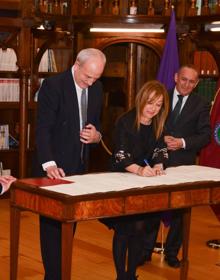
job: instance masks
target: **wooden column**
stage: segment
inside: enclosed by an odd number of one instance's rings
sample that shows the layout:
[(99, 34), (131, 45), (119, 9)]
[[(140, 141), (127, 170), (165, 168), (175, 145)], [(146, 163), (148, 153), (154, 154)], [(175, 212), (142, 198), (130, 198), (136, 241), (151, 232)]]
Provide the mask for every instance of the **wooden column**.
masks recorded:
[(28, 90), (28, 76), (29, 76), (26, 70), (23, 70), (21, 74), (20, 83), (20, 125), (19, 148), (19, 178), (21, 178), (25, 177), (26, 173), (27, 155), (26, 151), (27, 147), (27, 133), (28, 113), (28, 96), (27, 98)]
[(127, 88), (127, 100), (126, 109), (128, 110), (132, 108), (134, 104), (136, 92), (136, 78), (137, 60), (137, 44), (135, 43), (129, 43), (128, 46), (128, 69)]
[(27, 134), (28, 112), (28, 79), (30, 75), (30, 65), (31, 57), (30, 53), (31, 39), (31, 29), (25, 26), (24, 22), (20, 32), (19, 41), (18, 57), (19, 57), (18, 63), (20, 70), (20, 120), (19, 124), (20, 126), (19, 149), (19, 177), (22, 178), (26, 176), (26, 172), (27, 154), (26, 149), (27, 151)]

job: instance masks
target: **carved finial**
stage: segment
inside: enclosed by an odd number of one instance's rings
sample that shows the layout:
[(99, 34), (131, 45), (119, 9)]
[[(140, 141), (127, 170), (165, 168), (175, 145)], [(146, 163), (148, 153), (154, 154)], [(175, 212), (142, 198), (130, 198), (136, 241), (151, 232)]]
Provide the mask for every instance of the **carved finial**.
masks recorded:
[(149, 4), (147, 10), (147, 15), (149, 16), (153, 16), (154, 15), (154, 11), (153, 0), (149, 0)]
[(216, 14), (220, 14), (220, 0), (217, 0), (215, 8), (215, 12)]
[(101, 15), (103, 12), (103, 0), (97, 0), (96, 3), (95, 14), (97, 15)]
[(201, 15), (210, 15), (209, 0), (204, 0), (204, 5), (202, 7), (201, 11)]
[(82, 7), (81, 14), (84, 15), (90, 14), (90, 0), (83, 0), (82, 3)]
[(115, 15), (119, 15), (120, 14), (119, 1), (120, 0), (114, 0), (112, 3), (113, 7), (112, 5), (112, 14)]
[(129, 13), (131, 15), (136, 15), (137, 13), (137, 5), (135, 0), (133, 0), (130, 2)]
[(171, 4), (170, 0), (165, 0), (165, 2), (163, 14), (165, 16), (170, 16), (171, 14)]
[(197, 14), (198, 7), (197, 9), (196, 4), (196, 0), (191, 0), (191, 5), (188, 11), (188, 16), (196, 16)]

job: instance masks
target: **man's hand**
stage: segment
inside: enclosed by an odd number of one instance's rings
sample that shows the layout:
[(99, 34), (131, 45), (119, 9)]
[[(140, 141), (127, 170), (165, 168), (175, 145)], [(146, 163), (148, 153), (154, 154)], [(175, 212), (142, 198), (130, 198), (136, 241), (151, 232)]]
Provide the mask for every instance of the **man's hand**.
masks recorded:
[(85, 125), (87, 126), (81, 130), (80, 135), (80, 140), (81, 142), (86, 144), (93, 143), (97, 143), (101, 140), (101, 136), (100, 132), (97, 131), (94, 125), (90, 124), (87, 124), (89, 125)]
[(168, 150), (172, 150), (173, 151), (178, 150), (182, 148), (183, 148), (183, 142), (181, 138), (176, 138), (172, 136), (168, 135), (164, 137), (164, 140), (167, 145)]
[(54, 166), (51, 166), (47, 168), (46, 167), (47, 177), (48, 177), (52, 179), (59, 179), (66, 176), (65, 175), (65, 174), (62, 168), (58, 168), (56, 165), (52, 165)]

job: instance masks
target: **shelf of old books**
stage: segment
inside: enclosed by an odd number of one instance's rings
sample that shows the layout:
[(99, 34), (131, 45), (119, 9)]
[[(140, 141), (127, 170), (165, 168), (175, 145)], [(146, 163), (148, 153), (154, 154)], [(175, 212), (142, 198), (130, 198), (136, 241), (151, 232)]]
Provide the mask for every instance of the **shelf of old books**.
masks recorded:
[(1, 165), (3, 166), (3, 170), (9, 170), (14, 176), (18, 175), (19, 139), (19, 110), (20, 80), (20, 76), (18, 71), (17, 60), (17, 56), (15, 51), (11, 48), (6, 48), (4, 49), (0, 48), (0, 151)]

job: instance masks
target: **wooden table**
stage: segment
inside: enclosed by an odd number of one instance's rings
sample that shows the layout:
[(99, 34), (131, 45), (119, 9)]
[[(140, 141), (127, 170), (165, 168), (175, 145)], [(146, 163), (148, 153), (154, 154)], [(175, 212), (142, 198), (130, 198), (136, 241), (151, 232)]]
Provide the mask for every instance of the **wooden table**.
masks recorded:
[(20, 214), (22, 210), (26, 210), (58, 220), (62, 223), (62, 279), (68, 280), (71, 279), (71, 269), (72, 247), (73, 236), (72, 227), (72, 222), (106, 217), (121, 216), (131, 214), (182, 208), (184, 213), (183, 230), (183, 245), (181, 266), (180, 273), (180, 279), (183, 280), (187, 279), (188, 265), (188, 252), (191, 212), (191, 208), (197, 206), (215, 204), (220, 203), (220, 180), (216, 182), (212, 181), (204, 181), (192, 183), (184, 183), (172, 185), (164, 185), (152, 186), (140, 189), (133, 189), (124, 191), (101, 193), (87, 194), (89, 195), (72, 196), (49, 191), (30, 184), (29, 179), (23, 179), (15, 182), (11, 190), (11, 206), (10, 210), (11, 216), (11, 223), (10, 252), (11, 256), (10, 261), (10, 280), (17, 280), (17, 274)]

